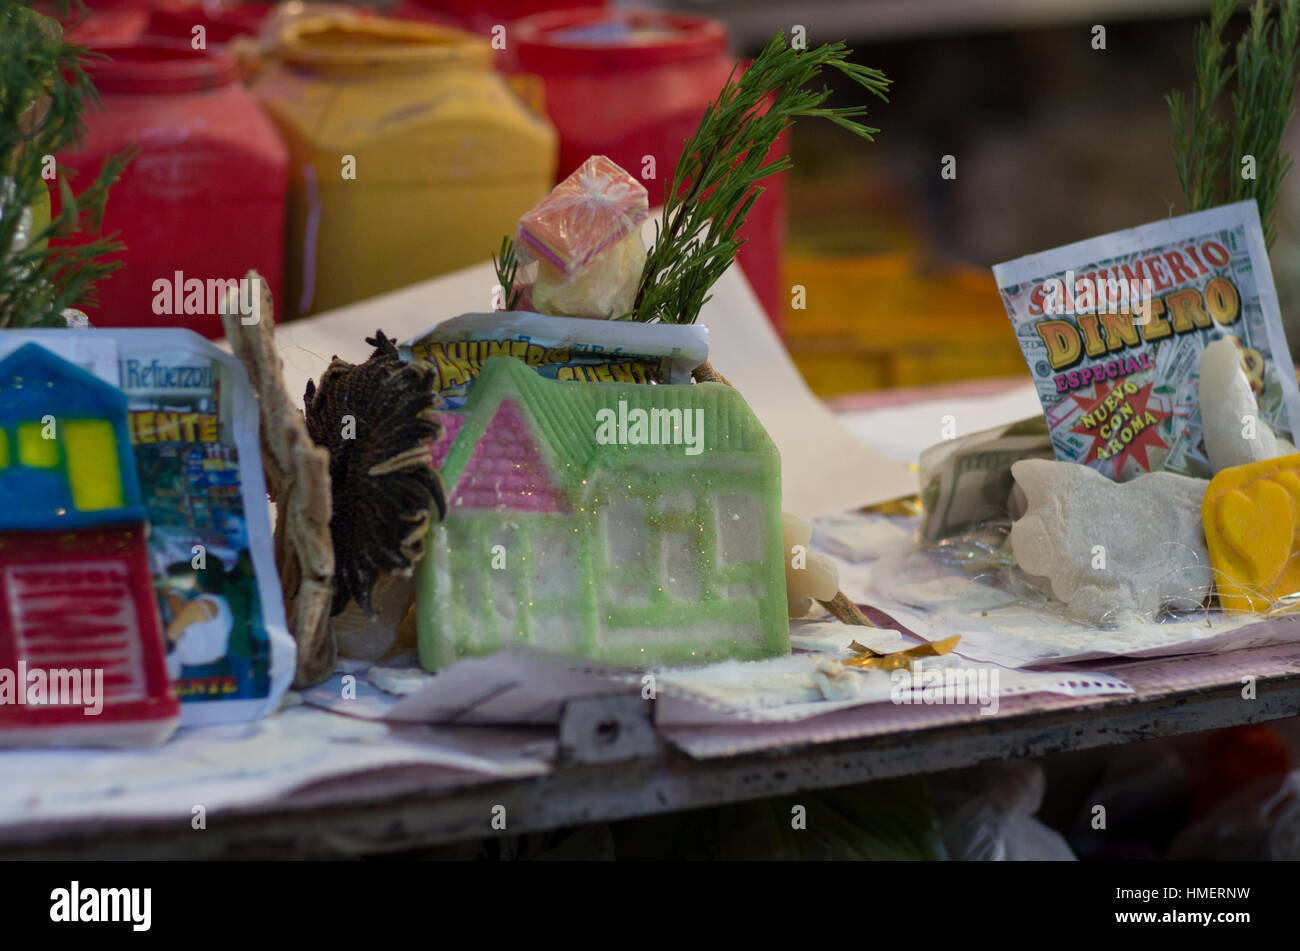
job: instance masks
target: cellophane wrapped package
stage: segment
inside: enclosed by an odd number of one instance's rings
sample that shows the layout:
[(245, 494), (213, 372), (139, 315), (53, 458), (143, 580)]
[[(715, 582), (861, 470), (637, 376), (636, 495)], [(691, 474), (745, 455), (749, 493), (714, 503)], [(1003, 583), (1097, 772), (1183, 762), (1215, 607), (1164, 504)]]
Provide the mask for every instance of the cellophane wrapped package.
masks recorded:
[(123, 390), (128, 398), (130, 435), (149, 523), (148, 554), (163, 632), (168, 672), (181, 703), (181, 723), (186, 726), (253, 720), (276, 710), (293, 677), (296, 645), (288, 632), (272, 544), (270, 513), (261, 461), (257, 399), (240, 362), (191, 330), (177, 328), (115, 329), (62, 329), (0, 332), (0, 357), (25, 342), (35, 342)]
[(606, 156), (592, 156), (519, 220), (517, 244), (526, 257), (537, 261), (538, 267), (531, 298), (533, 310), (546, 314), (590, 318), (617, 317), (631, 310), (646, 254), (639, 227), (649, 211), (646, 187)]

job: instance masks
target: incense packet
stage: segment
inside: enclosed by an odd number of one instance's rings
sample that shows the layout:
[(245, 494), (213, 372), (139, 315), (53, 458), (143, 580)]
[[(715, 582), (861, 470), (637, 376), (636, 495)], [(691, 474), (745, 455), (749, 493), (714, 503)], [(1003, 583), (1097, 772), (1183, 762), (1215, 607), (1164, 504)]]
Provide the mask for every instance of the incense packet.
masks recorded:
[(1089, 465), (1119, 482), (1160, 470), (1206, 479), (1213, 474), (1205, 449), (1197, 393), (1200, 355), (1212, 340), (1233, 336), (1242, 349), (1243, 368), (1255, 392), (1259, 420), (1288, 441), (1300, 416), (1300, 396), (1284, 334), (1256, 205), (1249, 200), (1109, 234), (994, 266), (994, 276), (1040, 397), (1057, 459)]

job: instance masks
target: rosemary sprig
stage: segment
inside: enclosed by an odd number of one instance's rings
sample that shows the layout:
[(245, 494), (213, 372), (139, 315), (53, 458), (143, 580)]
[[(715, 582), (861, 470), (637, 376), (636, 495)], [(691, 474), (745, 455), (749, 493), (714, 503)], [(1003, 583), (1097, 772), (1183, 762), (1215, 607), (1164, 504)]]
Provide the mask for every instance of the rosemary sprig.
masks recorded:
[[(1189, 211), (1203, 210), (1223, 202), (1256, 199), (1267, 242), (1271, 247), (1275, 234), (1275, 207), (1280, 185), (1292, 163), (1282, 150), (1282, 139), (1293, 110), (1295, 75), (1300, 49), (1300, 0), (1278, 0), (1276, 21), (1272, 12), (1273, 4), (1258, 0), (1251, 7), (1250, 24), (1235, 48), (1235, 64), (1227, 65), (1223, 32), (1238, 0), (1214, 0), (1209, 23), (1199, 26), (1196, 36), (1196, 79), (1189, 102), (1179, 91), (1166, 96), (1174, 132), (1175, 163)], [(1236, 83), (1231, 95), (1232, 126), (1215, 117), (1216, 107), (1235, 72)], [(1248, 178), (1245, 159), (1252, 160), (1254, 175)]]
[(71, 237), (85, 228), (99, 230), (109, 186), (118, 177), (132, 155), (126, 152), (106, 161), (89, 187), (75, 197), (68, 183), (69, 170), (56, 166), (56, 179), (61, 199), (60, 212), (44, 225), (36, 224), (34, 209), (45, 204), (47, 159), (73, 142), (83, 130), (82, 114), (87, 103), (96, 102), (94, 87), (84, 70), (86, 50), (64, 42), (56, 23), (35, 13), (27, 2), (0, 0), (0, 327), (59, 325), (64, 308), (95, 303), (94, 284), (121, 265), (103, 257), (123, 248), (111, 235), (75, 245), (50, 245), (50, 239)]
[(788, 155), (768, 161), (768, 152), (779, 135), (798, 117), (824, 118), (869, 141), (878, 130), (856, 121), (867, 113), (864, 106), (823, 108), (831, 90), (823, 86), (819, 91), (803, 89), (826, 68), (835, 69), (878, 98), (887, 101), (888, 79), (878, 70), (849, 62), (850, 51), (841, 43), (827, 44), (812, 50), (790, 49), (779, 33), (738, 77), (734, 70), (717, 98), (707, 107), (698, 128), (686, 144), (665, 195), (663, 218), (644, 266), (632, 311), (625, 318), (644, 322), (693, 323), (709, 297), (710, 288), (733, 261), (742, 242), (736, 235), (762, 190), (758, 182), (791, 166)]
[(515, 284), (519, 265), (512, 238), (508, 235), (503, 237), (500, 251), (491, 256), (499, 285), (503, 290), (506, 310), (516, 310), (522, 295), (522, 289), (516, 289)]
[[(1282, 150), (1282, 138), (1293, 111), (1295, 75), (1300, 37), (1300, 0), (1283, 0), (1278, 5), (1278, 20), (1273, 23), (1269, 7), (1259, 0), (1252, 7), (1250, 26), (1239, 42), (1237, 52), (1237, 90), (1232, 97), (1235, 120), (1233, 143), (1234, 168), (1229, 178), (1228, 198), (1235, 201), (1256, 198), (1267, 243), (1270, 247), (1275, 237), (1274, 208), (1281, 182), (1291, 165), (1291, 159)], [(1243, 161), (1248, 155), (1254, 158), (1255, 178), (1243, 176)]]
[(1229, 130), (1215, 115), (1215, 107), (1233, 72), (1233, 67), (1223, 65), (1227, 49), (1222, 33), (1236, 6), (1237, 0), (1214, 0), (1209, 23), (1198, 25), (1196, 32), (1196, 77), (1189, 104), (1179, 90), (1166, 95), (1175, 137), (1175, 161), (1180, 183), (1191, 211), (1203, 210), (1216, 204), (1215, 196), (1224, 177)]

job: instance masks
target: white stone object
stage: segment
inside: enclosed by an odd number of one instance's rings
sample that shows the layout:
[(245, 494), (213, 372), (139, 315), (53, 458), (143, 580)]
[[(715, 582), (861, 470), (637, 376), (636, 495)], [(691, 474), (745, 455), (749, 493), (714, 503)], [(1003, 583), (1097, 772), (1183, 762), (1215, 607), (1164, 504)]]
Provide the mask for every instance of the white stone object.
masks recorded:
[(1099, 623), (1128, 621), (1136, 617), (1151, 619), (1162, 609), (1190, 610), (1200, 605), (1211, 591), (1212, 575), (1201, 522), (1201, 503), (1209, 481), (1165, 472), (1152, 473), (1118, 484), (1090, 467), (1075, 463), (1047, 460), (1021, 460), (1012, 465), (1012, 475), (1025, 492), (1027, 513), (1013, 524), (1009, 538), (1017, 564), (1028, 574), (1049, 579), (1053, 594), (1067, 605), (1070, 614)]
[(1278, 457), (1285, 449), (1285, 443), (1281, 448), (1270, 427), (1258, 417), (1258, 406), (1241, 364), (1240, 350), (1233, 338), (1221, 338), (1210, 343), (1202, 353), (1199, 365), (1198, 399), (1207, 454), (1213, 471), (1217, 473), (1223, 469)]
[(833, 659), (828, 658), (819, 661), (813, 671), (813, 680), (824, 699), (831, 701), (852, 700), (860, 694), (866, 678), (858, 671), (851, 670)]
[(433, 676), (418, 668), (404, 668), (375, 666), (368, 669), (367, 678), (371, 684), (388, 694), (399, 696), (408, 696), (421, 690), (431, 682)]

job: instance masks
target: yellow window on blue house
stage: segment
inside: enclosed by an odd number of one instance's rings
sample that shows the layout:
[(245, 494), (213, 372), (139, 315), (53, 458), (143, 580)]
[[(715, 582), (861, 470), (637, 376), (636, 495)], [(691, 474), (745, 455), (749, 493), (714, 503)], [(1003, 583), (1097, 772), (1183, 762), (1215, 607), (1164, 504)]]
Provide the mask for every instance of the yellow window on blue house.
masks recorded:
[(7, 431), (0, 427), (0, 470), (8, 467), (10, 459), (9, 440)]
[(125, 503), (119, 463), (118, 447), (112, 424), (109, 420), (71, 420), (61, 424), (67, 457), (67, 471), (74, 507), (81, 511), (92, 511), (122, 507)]
[(47, 434), (58, 432), (52, 426), (49, 430), (43, 422), (25, 422), (18, 425), (18, 460), (21, 465), (36, 468), (54, 468), (59, 464), (58, 438), (47, 438)]

